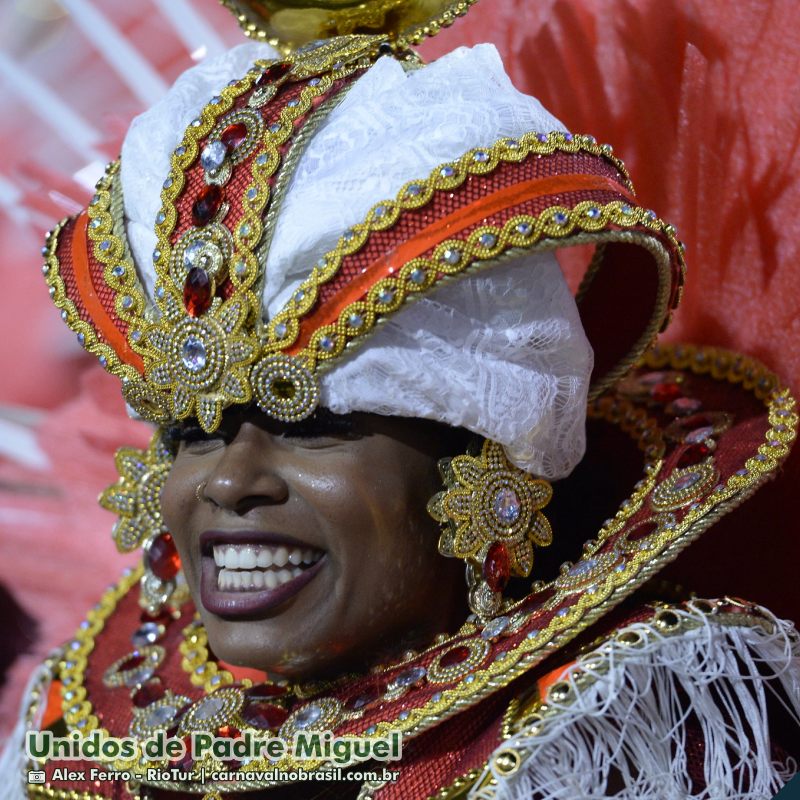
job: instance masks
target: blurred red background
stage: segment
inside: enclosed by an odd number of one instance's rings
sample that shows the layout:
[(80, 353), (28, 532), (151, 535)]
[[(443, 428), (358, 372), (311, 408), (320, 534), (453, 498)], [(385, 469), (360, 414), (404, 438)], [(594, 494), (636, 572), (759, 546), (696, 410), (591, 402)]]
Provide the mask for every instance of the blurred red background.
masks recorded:
[[(111, 455), (120, 444), (145, 444), (146, 428), (126, 419), (116, 383), (82, 352), (49, 302), (40, 271), (39, 249), (45, 229), (86, 202), (105, 162), (116, 155), (130, 118), (156, 100), (181, 71), (203, 56), (244, 40), (231, 16), (211, 0), (102, 0), (8, 0), (0, 6), (0, 152), (0, 343), (0, 611), (5, 622), (0, 651), (0, 735), (10, 728), (27, 674), (46, 651), (69, 636), (100, 591), (133, 558), (116, 555), (108, 533), (113, 518), (95, 506), (96, 494), (115, 478)], [(667, 338), (735, 348), (760, 358), (800, 392), (800, 310), (798, 140), (800, 133), (800, 33), (787, 22), (796, 15), (793, 0), (481, 0), (468, 17), (421, 48), (429, 60), (461, 44), (495, 42), (518, 89), (535, 95), (573, 131), (590, 133), (611, 144), (627, 164), (642, 200), (676, 225), (687, 250), (690, 272), (684, 300)], [(707, 595), (735, 592), (772, 607), (778, 614), (800, 618), (796, 585), (799, 454), (793, 455), (779, 480), (709, 532), (668, 570), (670, 576)]]

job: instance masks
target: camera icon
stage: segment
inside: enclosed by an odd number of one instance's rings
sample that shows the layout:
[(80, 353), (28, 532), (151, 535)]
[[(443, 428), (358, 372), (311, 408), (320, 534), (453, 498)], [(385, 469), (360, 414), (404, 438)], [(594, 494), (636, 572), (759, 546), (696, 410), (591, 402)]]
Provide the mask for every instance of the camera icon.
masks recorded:
[(46, 775), (44, 770), (32, 770), (28, 772), (28, 784), (44, 784), (46, 779)]

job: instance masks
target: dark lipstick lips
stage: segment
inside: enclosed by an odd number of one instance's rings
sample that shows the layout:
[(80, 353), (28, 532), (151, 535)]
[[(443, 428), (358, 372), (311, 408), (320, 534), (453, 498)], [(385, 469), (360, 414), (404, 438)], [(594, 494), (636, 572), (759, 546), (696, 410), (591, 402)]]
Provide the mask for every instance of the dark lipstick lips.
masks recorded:
[(312, 546), (287, 536), (270, 532), (235, 531), (231, 532), (207, 531), (200, 536), (201, 554), (201, 569), (200, 592), (202, 605), (210, 612), (225, 618), (243, 618), (261, 615), (281, 605), (299, 592), (315, 577), (325, 563), (325, 556), (301, 572), (298, 576), (276, 588), (250, 591), (224, 591), (218, 588), (217, 582), (219, 569), (214, 561), (212, 551), (214, 544), (260, 544), (281, 545), (306, 549)]

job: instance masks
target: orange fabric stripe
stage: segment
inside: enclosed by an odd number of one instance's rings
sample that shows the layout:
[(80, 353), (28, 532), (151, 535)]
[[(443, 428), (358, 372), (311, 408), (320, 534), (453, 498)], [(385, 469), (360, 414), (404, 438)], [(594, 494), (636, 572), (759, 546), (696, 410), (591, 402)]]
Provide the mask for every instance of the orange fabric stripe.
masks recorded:
[(45, 730), (58, 720), (63, 716), (61, 692), (62, 683), (57, 680), (53, 680), (50, 685), (48, 692), (44, 711), (41, 723), (41, 730)]
[(633, 196), (620, 184), (606, 177), (581, 174), (570, 174), (533, 179), (501, 189), (432, 223), (373, 262), (366, 271), (352, 280), (345, 289), (301, 321), (299, 338), (287, 352), (293, 356), (307, 345), (314, 332), (324, 326), (336, 322), (343, 309), (361, 297), (380, 279), (390, 276), (404, 265), (444, 240), (471, 226), (482, 222), (499, 212), (535, 198), (567, 192), (610, 190), (633, 202)]
[(73, 268), (81, 301), (89, 315), (96, 330), (100, 332), (122, 361), (136, 368), (141, 373), (145, 372), (142, 358), (130, 348), (125, 337), (119, 329), (102, 304), (95, 290), (89, 266), (88, 214), (84, 210), (76, 219), (72, 241), (72, 254)]

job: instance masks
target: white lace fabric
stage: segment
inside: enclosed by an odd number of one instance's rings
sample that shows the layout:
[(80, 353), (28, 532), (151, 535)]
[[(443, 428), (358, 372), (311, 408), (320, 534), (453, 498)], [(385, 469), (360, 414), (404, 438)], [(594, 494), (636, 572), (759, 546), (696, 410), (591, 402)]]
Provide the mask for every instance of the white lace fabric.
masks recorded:
[[(337, 412), (359, 411), (432, 419), (468, 429), (502, 443), (512, 461), (522, 468), (551, 480), (567, 475), (584, 454), (584, 419), (592, 356), (572, 297), (552, 254), (536, 254), (462, 278), (435, 290), (395, 314), (354, 351), (321, 377), (322, 404)], [(359, 79), (318, 129), (302, 156), (285, 197), (267, 259), (263, 311), (266, 319), (274, 316), (321, 257), (335, 246), (344, 231), (364, 219), (371, 206), (393, 197), (407, 181), (426, 177), (436, 166), (456, 159), (468, 150), (531, 131), (565, 130), (536, 100), (515, 90), (493, 45), (481, 45), (472, 49), (460, 48), (424, 68), (408, 73), (392, 58), (381, 59)], [(269, 46), (249, 44), (207, 61), (182, 76), (164, 100), (134, 122), (122, 152), (122, 177), (129, 241), (143, 281), (149, 293), (155, 281), (150, 258), (156, 242), (153, 228), (170, 156), (191, 120), (230, 79), (242, 76), (256, 59), (277, 57)]]

